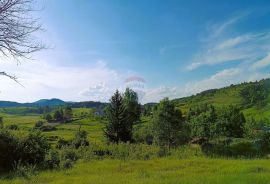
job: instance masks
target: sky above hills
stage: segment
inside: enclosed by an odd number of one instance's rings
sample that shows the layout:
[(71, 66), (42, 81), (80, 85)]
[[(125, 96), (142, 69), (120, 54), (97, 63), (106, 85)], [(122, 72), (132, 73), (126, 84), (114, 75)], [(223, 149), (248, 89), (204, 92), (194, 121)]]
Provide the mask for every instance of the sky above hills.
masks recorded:
[(269, 77), (270, 61), (270, 1), (228, 0), (219, 1), (213, 0), (135, 0), (42, 0), (36, 5), (43, 10), (35, 13), (46, 30), (35, 35), (47, 45), (47, 49), (33, 55), (31, 60), (23, 60), (19, 64), (2, 56), (0, 64), (1, 69), (18, 77), (23, 87), (4, 77), (0, 77), (0, 100), (6, 100), (24, 102), (47, 98), (60, 98), (67, 101), (83, 101), (87, 100), (100, 101), (107, 101), (116, 89), (124, 90), (126, 86), (131, 86), (140, 91), (141, 103), (155, 102), (165, 97), (175, 98), (190, 95), (211, 88), (217, 88), (246, 81), (253, 81)]

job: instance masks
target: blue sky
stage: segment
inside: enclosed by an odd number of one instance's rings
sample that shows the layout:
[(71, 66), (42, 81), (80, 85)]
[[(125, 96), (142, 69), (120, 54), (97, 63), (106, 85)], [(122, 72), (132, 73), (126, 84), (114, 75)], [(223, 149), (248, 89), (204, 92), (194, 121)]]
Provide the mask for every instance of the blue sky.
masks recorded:
[(24, 88), (4, 79), (0, 78), (1, 91), (0, 100), (32, 101), (42, 98), (50, 98), (55, 97), (70, 101), (96, 100), (107, 101), (115, 89), (123, 90), (127, 85), (124, 80), (131, 76), (138, 76), (146, 80), (141, 89), (143, 93), (141, 99), (142, 103), (157, 101), (165, 97), (175, 98), (194, 94), (203, 90), (222, 87), (234, 83), (257, 80), (269, 77), (270, 55), (270, 1), (228, 0), (224, 1), (206, 0), (138, 0), (134, 1), (128, 0), (42, 0), (36, 5), (44, 8), (37, 15), (46, 31), (37, 34), (38, 38), (48, 45), (48, 49), (34, 55), (34, 61), (24, 61), (19, 66), (10, 61), (1, 63), (1, 67), (18, 76)]

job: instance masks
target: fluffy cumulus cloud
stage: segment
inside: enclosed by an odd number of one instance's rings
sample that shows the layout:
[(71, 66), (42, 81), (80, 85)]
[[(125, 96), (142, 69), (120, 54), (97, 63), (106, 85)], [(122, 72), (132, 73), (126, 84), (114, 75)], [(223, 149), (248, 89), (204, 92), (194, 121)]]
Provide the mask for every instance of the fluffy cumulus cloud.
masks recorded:
[[(39, 55), (36, 60), (23, 61), (18, 65), (13, 61), (4, 61), (7, 59), (1, 58), (0, 66), (1, 71), (6, 71), (17, 76), (23, 87), (1, 75), (0, 78), (0, 100), (8, 100), (24, 102), (37, 100), (43, 98), (60, 98), (67, 101), (108, 101), (111, 96), (118, 88), (122, 93), (127, 85), (124, 80), (129, 77), (129, 73), (121, 73), (115, 69), (108, 67), (105, 61), (99, 60), (92, 60), (86, 65), (82, 63), (70, 65), (69, 61), (74, 61), (76, 59), (67, 48), (59, 48), (59, 45), (66, 45), (58, 41), (57, 54), (48, 53)], [(213, 75), (196, 81), (187, 81), (183, 86), (160, 86), (148, 88), (146, 83), (142, 87), (136, 83), (132, 85), (140, 89), (140, 99), (142, 103), (152, 102), (156, 102), (166, 97), (173, 98), (177, 98), (194, 94), (212, 88), (218, 88), (241, 82), (258, 80), (270, 76), (268, 73), (264, 73), (263, 70), (270, 65), (270, 32), (246, 33), (230, 36), (225, 32), (243, 18), (247, 14), (234, 17), (225, 22), (210, 26), (209, 35), (202, 43), (202, 47), (200, 51), (194, 55), (193, 59), (187, 67), (187, 71), (199, 70), (201, 66), (210, 66), (228, 62), (234, 62), (238, 64), (235, 68), (229, 67), (215, 72)], [(164, 54), (169, 47), (165, 47), (160, 49), (160, 54)], [(178, 47), (178, 44), (171, 47)]]
[[(93, 100), (105, 100), (107, 95), (119, 86), (122, 79), (122, 75), (115, 71), (107, 67), (103, 61), (98, 61), (90, 65), (84, 66), (66, 66), (52, 65), (48, 62), (39, 60), (38, 62), (34, 62), (28, 61), (16, 66), (16, 64), (12, 62), (4, 62), (0, 63), (0, 66), (3, 71), (7, 71), (12, 74), (16, 74), (23, 87), (13, 81), (1, 76), (0, 81), (1, 91), (0, 96), (1, 100), (31, 101), (43, 98), (61, 98), (70, 101)], [(104, 84), (110, 84), (109, 86)]]

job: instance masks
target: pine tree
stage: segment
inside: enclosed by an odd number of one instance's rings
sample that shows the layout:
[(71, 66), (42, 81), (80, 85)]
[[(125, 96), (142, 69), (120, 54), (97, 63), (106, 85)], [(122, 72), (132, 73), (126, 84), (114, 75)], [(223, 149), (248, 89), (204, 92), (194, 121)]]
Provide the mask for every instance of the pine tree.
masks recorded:
[(117, 142), (117, 143), (121, 141), (126, 142), (130, 140), (130, 130), (127, 125), (127, 115), (123, 99), (121, 95), (118, 90), (117, 90), (110, 100), (110, 104), (108, 106), (106, 110), (106, 114), (108, 119), (108, 122), (106, 126), (104, 131), (105, 135), (110, 142)]

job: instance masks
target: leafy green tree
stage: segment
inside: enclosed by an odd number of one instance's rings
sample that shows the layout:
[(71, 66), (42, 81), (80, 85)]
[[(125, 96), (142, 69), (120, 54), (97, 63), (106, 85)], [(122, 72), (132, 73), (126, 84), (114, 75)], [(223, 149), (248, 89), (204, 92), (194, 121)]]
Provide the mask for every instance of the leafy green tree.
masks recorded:
[(64, 120), (67, 121), (71, 121), (73, 115), (72, 108), (70, 107), (66, 107), (64, 111)]
[(126, 139), (130, 141), (131, 141), (132, 137), (132, 135), (133, 125), (140, 120), (141, 107), (138, 101), (138, 97), (136, 92), (135, 92), (129, 88), (127, 88), (124, 94), (123, 98), (123, 102), (125, 109), (125, 113), (127, 117), (125, 124), (122, 126), (125, 126), (126, 133)]
[(48, 121), (46, 122), (51, 122), (53, 119), (51, 115), (50, 114), (46, 114), (45, 117), (45, 119)]
[(223, 135), (229, 137), (243, 137), (244, 133), (244, 126), (246, 121), (244, 116), (243, 114), (238, 107), (230, 105), (229, 107), (225, 108), (222, 109), (220, 113), (218, 118), (217, 131), (221, 135)]
[(62, 109), (60, 110), (56, 110), (54, 113), (54, 119), (57, 121), (61, 121), (65, 118), (64, 117)]
[(156, 109), (153, 113), (153, 122), (154, 140), (158, 145), (165, 146), (171, 146), (176, 145), (183, 134), (184, 128), (184, 122), (181, 111), (175, 108), (175, 105), (167, 98), (166, 98), (161, 101), (160, 102)]
[(243, 100), (243, 105), (244, 105), (248, 107), (254, 105), (259, 106), (259, 107), (264, 105), (268, 102), (266, 100), (269, 94), (270, 90), (270, 85), (269, 81), (261, 81), (257, 83), (251, 83), (249, 84), (239, 92)]
[(190, 131), (191, 137), (199, 139), (205, 139), (206, 141), (213, 137), (217, 134), (216, 129), (216, 123), (217, 115), (214, 106), (204, 105), (202, 106), (197, 107), (194, 109), (190, 109), (188, 115), (187, 119)]
[(110, 142), (125, 142), (130, 141), (131, 130), (127, 124), (127, 119), (128, 119), (125, 107), (123, 98), (122, 97), (118, 90), (117, 90), (110, 100), (110, 104), (108, 106), (106, 110), (106, 114), (108, 119), (108, 122), (106, 126), (104, 131), (105, 135)]

